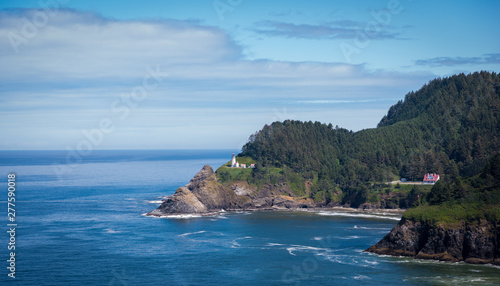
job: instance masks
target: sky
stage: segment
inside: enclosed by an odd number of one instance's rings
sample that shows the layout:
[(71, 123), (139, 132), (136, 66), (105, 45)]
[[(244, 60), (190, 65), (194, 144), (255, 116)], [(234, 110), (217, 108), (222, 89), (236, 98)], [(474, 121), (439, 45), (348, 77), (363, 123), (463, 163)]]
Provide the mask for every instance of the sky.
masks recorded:
[(364, 1), (330, 0), (303, 1), (283, 0), (200, 0), (100, 1), (66, 0), (14, 1), (2, 0), (0, 8), (0, 150), (75, 150), (83, 155), (98, 149), (240, 149), (251, 135), (267, 124), (288, 119), (328, 123), (355, 131), (375, 127), (390, 107), (434, 78), (484, 70), (500, 72), (500, 1), (451, 1), (397, 0)]

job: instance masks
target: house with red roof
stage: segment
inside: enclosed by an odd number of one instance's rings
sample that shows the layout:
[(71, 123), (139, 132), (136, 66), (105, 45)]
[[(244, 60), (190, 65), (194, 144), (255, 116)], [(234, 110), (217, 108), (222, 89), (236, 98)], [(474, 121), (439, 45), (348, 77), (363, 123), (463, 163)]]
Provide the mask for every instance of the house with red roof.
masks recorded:
[(429, 174), (425, 174), (423, 181), (424, 184), (435, 184), (440, 178), (440, 176), (438, 174), (434, 173), (427, 173)]

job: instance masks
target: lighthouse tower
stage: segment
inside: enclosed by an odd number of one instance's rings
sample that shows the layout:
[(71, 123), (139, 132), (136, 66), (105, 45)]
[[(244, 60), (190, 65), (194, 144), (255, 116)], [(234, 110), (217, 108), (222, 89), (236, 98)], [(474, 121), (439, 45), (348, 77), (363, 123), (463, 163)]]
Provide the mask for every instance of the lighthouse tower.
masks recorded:
[(232, 156), (231, 167), (235, 167), (236, 163), (235, 153), (232, 153)]

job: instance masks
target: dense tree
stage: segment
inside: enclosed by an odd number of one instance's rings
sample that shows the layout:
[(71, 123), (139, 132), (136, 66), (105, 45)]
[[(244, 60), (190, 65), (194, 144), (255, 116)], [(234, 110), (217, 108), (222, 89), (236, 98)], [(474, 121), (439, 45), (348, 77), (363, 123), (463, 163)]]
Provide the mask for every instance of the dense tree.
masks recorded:
[[(253, 180), (266, 178), (265, 168), (287, 168), (287, 178), (292, 173), (297, 174), (302, 181), (309, 180), (314, 181), (315, 185), (310, 196), (314, 197), (315, 192), (324, 190), (326, 185), (329, 190), (338, 187), (345, 192), (343, 202), (358, 205), (367, 199), (369, 193), (364, 182), (384, 182), (403, 177), (413, 180), (421, 180), (426, 172), (438, 172), (458, 189), (452, 190), (449, 186), (437, 185), (433, 194), (428, 198), (434, 203), (440, 203), (450, 197), (463, 197), (467, 189), (454, 180), (461, 176), (472, 176), (479, 173), (486, 165), (491, 156), (500, 150), (500, 74), (485, 72), (478, 72), (470, 75), (459, 74), (448, 78), (433, 80), (417, 91), (408, 93), (403, 100), (391, 107), (376, 128), (354, 132), (318, 122), (304, 122), (288, 120), (283, 122), (274, 122), (251, 136), (240, 155), (253, 158), (259, 167), (252, 174)], [(294, 180), (299, 181), (295, 175)]]

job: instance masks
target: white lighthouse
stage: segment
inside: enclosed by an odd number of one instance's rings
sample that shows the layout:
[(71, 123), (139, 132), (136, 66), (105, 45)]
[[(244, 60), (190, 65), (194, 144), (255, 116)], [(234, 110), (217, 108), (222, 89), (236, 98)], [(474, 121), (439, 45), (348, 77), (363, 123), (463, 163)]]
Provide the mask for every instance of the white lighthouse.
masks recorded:
[(231, 167), (235, 167), (236, 166), (236, 162), (235, 153), (232, 153), (232, 156)]

